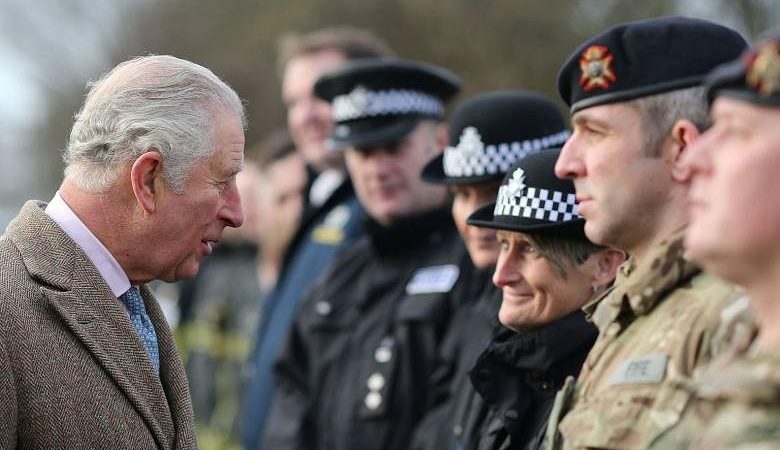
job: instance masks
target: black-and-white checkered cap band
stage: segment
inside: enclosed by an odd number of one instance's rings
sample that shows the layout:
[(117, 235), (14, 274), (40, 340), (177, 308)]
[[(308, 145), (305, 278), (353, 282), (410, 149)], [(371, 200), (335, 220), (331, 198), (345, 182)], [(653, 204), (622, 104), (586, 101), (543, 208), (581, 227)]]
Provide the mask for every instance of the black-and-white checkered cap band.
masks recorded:
[(564, 144), (570, 135), (568, 129), (555, 134), (534, 139), (485, 146), (476, 128), (466, 126), (456, 147), (449, 147), (445, 149), (443, 157), (443, 171), (449, 177), (465, 177), (500, 174), (506, 173), (516, 162), (528, 155), (543, 149), (556, 147)]
[(519, 187), (509, 186), (500, 186), (493, 217), (502, 216), (519, 217), (554, 222), (564, 222), (582, 218), (576, 211), (575, 194), (523, 186)]
[(357, 119), (386, 115), (420, 114), (441, 117), (444, 113), (444, 105), (439, 98), (421, 91), (398, 89), (371, 91), (362, 87), (358, 87), (346, 95), (336, 96), (332, 102), (332, 113), (334, 122), (340, 122)]

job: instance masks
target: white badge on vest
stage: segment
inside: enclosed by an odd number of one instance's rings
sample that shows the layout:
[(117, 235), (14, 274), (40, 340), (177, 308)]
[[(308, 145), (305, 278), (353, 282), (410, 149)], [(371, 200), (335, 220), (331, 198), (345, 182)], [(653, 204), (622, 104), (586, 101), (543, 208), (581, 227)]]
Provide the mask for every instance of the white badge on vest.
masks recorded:
[(611, 386), (627, 384), (656, 383), (660, 383), (665, 377), (669, 356), (662, 354), (649, 354), (631, 358), (621, 362), (617, 370), (613, 375), (610, 382)]
[(406, 293), (410, 295), (449, 292), (453, 287), (459, 276), (459, 267), (456, 265), (443, 265), (439, 266), (433, 266), (420, 269), (416, 271), (406, 286)]

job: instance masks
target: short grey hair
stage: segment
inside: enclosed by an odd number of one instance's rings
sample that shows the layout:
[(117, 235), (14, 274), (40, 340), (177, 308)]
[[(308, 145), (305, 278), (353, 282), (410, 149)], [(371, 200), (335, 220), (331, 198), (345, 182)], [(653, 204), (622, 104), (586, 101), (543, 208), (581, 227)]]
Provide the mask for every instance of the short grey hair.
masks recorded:
[(215, 151), (214, 136), (214, 117), (221, 113), (232, 113), (241, 119), (242, 127), (247, 128), (244, 107), (235, 91), (208, 69), (188, 61), (165, 55), (150, 55), (131, 59), (120, 64), (96, 81), (88, 84), (89, 91), (82, 107), (76, 116), (64, 154), (65, 176), (82, 189), (93, 192), (102, 192), (115, 181), (121, 169), (139, 156), (153, 149), (161, 153), (163, 179), (172, 190), (181, 193), (194, 165)]
[(671, 131), (673, 126), (678, 120), (685, 119), (691, 121), (701, 132), (710, 127), (711, 123), (709, 116), (705, 87), (697, 86), (639, 98), (629, 102), (636, 107), (641, 117), (643, 130), (645, 135), (645, 147), (647, 154), (656, 156), (660, 154), (661, 145)]
[(606, 249), (606, 247), (593, 243), (586, 239), (582, 238), (572, 238), (555, 235), (541, 234), (528, 234), (526, 237), (539, 254), (555, 266), (562, 278), (566, 279), (569, 268), (581, 265), (593, 254), (602, 250)]

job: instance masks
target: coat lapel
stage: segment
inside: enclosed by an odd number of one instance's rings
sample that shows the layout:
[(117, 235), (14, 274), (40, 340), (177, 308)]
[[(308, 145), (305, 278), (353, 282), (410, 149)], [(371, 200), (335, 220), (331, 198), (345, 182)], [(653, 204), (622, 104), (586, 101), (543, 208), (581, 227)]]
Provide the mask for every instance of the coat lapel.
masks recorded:
[(194, 427), (194, 415), (190, 398), (189, 388), (183, 363), (175, 346), (175, 340), (168, 325), (160, 306), (147, 286), (142, 286), (141, 293), (145, 300), (145, 306), (156, 331), (160, 356), (160, 373), (159, 378), (162, 384), (167, 401), (166, 405), (170, 408), (170, 415), (166, 416), (172, 419), (172, 426), (175, 430), (176, 441), (175, 448), (194, 448), (196, 440)]
[[(31, 275), (41, 283), (41, 290), (64, 325), (74, 334), (132, 404), (152, 432), (159, 448), (171, 449), (176, 432), (161, 379), (157, 376), (124, 307), (111, 291), (94, 266), (84, 253), (43, 211), (43, 204), (28, 202), (23, 208), (18, 221), (9, 226), (7, 233), (16, 244)], [(158, 318), (152, 319), (156, 329), (164, 328), (166, 336), (171, 336), (166, 324)], [(157, 306), (149, 290), (144, 290), (145, 304)], [(171, 356), (161, 352), (161, 360)]]

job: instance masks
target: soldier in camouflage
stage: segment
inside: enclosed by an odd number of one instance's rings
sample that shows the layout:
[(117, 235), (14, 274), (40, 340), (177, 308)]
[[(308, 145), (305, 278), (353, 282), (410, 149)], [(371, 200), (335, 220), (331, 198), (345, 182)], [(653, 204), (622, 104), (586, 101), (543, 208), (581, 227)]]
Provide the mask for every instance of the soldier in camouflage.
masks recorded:
[(599, 329), (599, 336), (586, 360), (576, 383), (570, 380), (558, 394), (548, 428), (547, 448), (584, 449), (646, 449), (657, 436), (677, 423), (691, 395), (680, 384), (712, 356), (715, 332), (722, 311), (739, 296), (733, 287), (714, 278), (684, 258), (682, 240), (687, 220), (686, 207), (689, 173), (680, 160), (701, 131), (708, 126), (707, 105), (701, 82), (711, 69), (740, 55), (746, 44), (736, 31), (707, 21), (675, 17), (626, 23), (612, 28), (587, 41), (565, 62), (558, 79), (559, 94), (571, 107), (574, 133), (562, 150), (555, 169), (558, 177), (573, 179), (577, 193), (578, 211), (586, 219), (585, 232), (591, 241), (625, 250), (631, 257), (621, 268), (613, 288), (585, 308)]
[(743, 57), (714, 71), (707, 83), (712, 105), (713, 127), (705, 133), (686, 158), (692, 172), (692, 183), (689, 196), (691, 224), (686, 233), (685, 244), (694, 258), (710, 271), (745, 287), (750, 299), (750, 305), (761, 327), (757, 338), (746, 354), (719, 357), (687, 386), (695, 398), (686, 409), (682, 422), (653, 445), (658, 449), (780, 449), (780, 330), (777, 326), (780, 315), (778, 295), (780, 288), (780, 193), (777, 189), (777, 174), (780, 167), (780, 34), (775, 34), (755, 44)]

